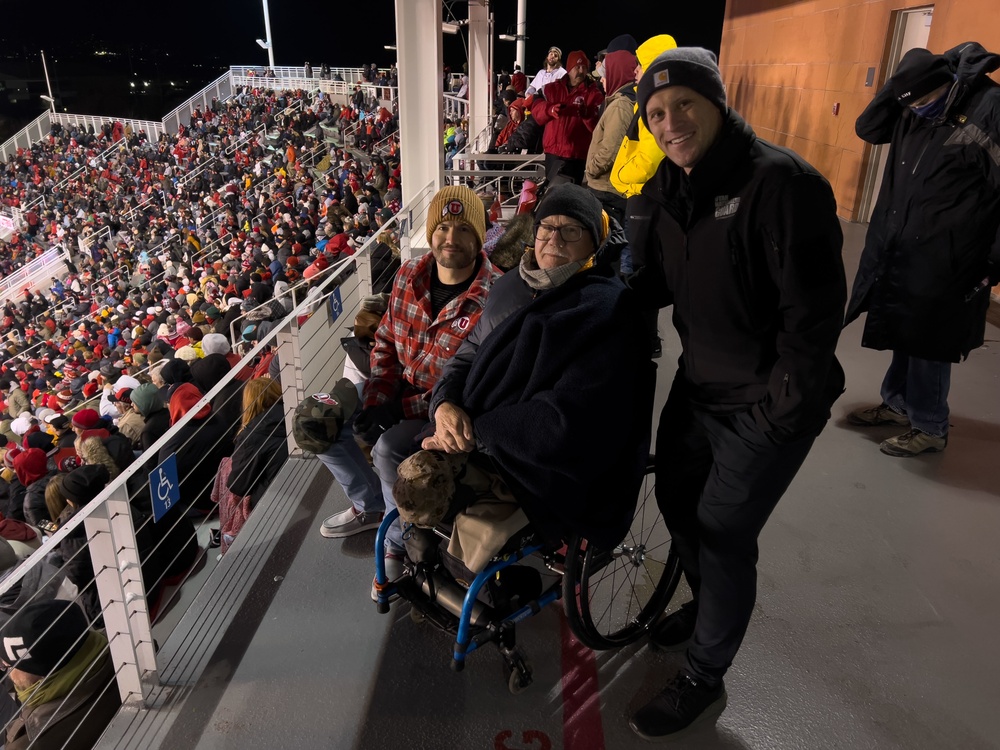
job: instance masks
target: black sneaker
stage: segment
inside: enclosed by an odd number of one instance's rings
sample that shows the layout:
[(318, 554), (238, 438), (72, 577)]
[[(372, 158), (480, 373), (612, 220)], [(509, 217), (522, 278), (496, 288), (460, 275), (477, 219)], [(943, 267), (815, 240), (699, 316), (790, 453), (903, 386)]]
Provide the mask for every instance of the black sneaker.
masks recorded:
[(710, 686), (682, 671), (677, 674), (662, 692), (633, 715), (629, 722), (631, 729), (642, 738), (647, 740), (672, 739), (701, 724), (713, 723), (726, 707), (727, 695), (722, 680), (718, 685)]
[(697, 616), (697, 606), (692, 600), (682, 605), (680, 609), (666, 617), (654, 626), (651, 632), (650, 641), (655, 648), (665, 651), (680, 651), (685, 649), (694, 633)]

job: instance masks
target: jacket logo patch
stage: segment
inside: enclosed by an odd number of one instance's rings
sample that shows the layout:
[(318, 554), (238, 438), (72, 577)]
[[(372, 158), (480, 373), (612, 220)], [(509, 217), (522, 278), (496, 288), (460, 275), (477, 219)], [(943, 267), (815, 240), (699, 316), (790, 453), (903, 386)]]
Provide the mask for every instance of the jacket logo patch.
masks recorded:
[(452, 327), (460, 331), (466, 331), (470, 328), (471, 322), (469, 316), (464, 316), (457, 319), (452, 323)]
[(718, 219), (730, 217), (736, 213), (738, 209), (740, 201), (740, 197), (736, 197), (731, 199), (727, 196), (717, 196), (715, 199), (715, 218)]

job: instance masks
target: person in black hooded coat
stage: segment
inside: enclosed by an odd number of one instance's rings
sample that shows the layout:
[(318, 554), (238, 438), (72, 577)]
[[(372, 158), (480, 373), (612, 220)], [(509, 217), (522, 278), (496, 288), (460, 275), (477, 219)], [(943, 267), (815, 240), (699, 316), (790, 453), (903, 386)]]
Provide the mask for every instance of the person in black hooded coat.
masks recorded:
[[(234, 435), (240, 424), (242, 415), (242, 391), (243, 383), (235, 379), (224, 385), (222, 390), (212, 401), (212, 419), (229, 429), (230, 434)], [(192, 381), (204, 395), (217, 385), (223, 378), (231, 372), (231, 365), (223, 354), (209, 354), (189, 365)]]

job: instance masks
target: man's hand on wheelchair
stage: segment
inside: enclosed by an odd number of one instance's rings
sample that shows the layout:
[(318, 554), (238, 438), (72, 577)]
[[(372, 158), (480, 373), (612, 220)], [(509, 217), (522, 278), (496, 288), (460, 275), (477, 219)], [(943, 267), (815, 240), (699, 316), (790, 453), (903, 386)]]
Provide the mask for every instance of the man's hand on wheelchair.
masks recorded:
[(461, 408), (449, 402), (444, 402), (437, 407), (434, 414), (435, 432), (433, 436), (423, 440), (421, 445), (424, 450), (439, 450), (448, 453), (465, 453), (472, 452), (476, 447), (473, 431), (472, 421), (468, 414)]

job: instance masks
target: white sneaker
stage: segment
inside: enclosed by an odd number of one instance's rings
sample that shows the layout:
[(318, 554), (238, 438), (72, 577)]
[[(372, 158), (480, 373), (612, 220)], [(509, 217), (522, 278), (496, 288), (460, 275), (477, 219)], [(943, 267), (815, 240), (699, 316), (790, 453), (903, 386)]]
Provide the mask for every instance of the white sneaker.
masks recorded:
[[(385, 556), (385, 569), (387, 581), (391, 583), (396, 581), (402, 577), (405, 573), (404, 558), (394, 553), (387, 553)], [(377, 580), (373, 578), (371, 593), (371, 598), (373, 602), (377, 602)], [(392, 593), (389, 598), (390, 603), (397, 600), (399, 597), (398, 593)]]
[(342, 538), (352, 536), (364, 531), (378, 528), (383, 516), (383, 512), (359, 512), (352, 506), (346, 510), (329, 517), (323, 523), (321, 527), (321, 535), (328, 538)]

